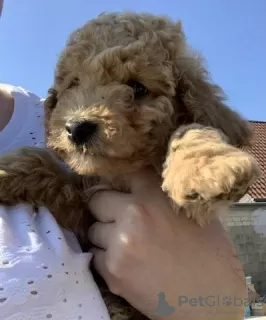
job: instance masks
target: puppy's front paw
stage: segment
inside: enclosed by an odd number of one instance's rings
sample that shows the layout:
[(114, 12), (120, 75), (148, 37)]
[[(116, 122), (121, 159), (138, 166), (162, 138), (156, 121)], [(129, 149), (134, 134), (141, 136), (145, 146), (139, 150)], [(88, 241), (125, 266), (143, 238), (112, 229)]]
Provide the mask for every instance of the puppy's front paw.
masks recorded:
[(49, 151), (40, 148), (28, 147), (17, 149), (12, 152), (0, 157), (0, 203), (7, 205), (12, 205), (25, 202), (38, 206), (45, 206), (50, 210), (62, 226), (68, 227), (70, 222), (72, 228), (76, 227), (83, 213), (86, 208), (83, 201), (81, 192), (75, 182), (74, 177), (63, 169)]
[[(60, 174), (58, 166), (50, 153), (44, 149), (32, 147), (23, 147), (25, 148), (20, 148), (13, 151), (0, 157), (0, 202), (8, 204), (12, 204), (22, 200), (23, 196), (29, 200), (33, 200), (44, 182), (51, 181), (56, 181), (56, 174)], [(50, 187), (51, 190), (52, 185)]]
[(212, 140), (198, 144), (191, 141), (191, 144), (181, 146), (179, 141), (172, 139), (163, 172), (163, 183), (162, 188), (170, 197), (175, 205), (185, 208), (188, 217), (195, 219), (198, 224), (202, 226), (206, 223), (223, 208), (239, 200), (258, 177), (260, 172), (257, 163), (249, 154), (231, 146), (221, 140)]

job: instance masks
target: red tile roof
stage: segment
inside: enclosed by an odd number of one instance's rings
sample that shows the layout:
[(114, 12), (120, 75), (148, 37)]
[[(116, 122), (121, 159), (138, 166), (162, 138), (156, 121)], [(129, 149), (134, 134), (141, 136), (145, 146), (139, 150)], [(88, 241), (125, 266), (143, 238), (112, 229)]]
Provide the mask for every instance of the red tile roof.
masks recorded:
[(255, 199), (262, 198), (266, 199), (266, 122), (258, 121), (250, 121), (251, 124), (253, 129), (253, 136), (254, 134), (252, 146), (249, 150), (254, 157), (255, 157), (258, 162), (259, 163), (262, 174), (261, 178), (256, 181), (251, 187), (248, 193), (251, 197)]

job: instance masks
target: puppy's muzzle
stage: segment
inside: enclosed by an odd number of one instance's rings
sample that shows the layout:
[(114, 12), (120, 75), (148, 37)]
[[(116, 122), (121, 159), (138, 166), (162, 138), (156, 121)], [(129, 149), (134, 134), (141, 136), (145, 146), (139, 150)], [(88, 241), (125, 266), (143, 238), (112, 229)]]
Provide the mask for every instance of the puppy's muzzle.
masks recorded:
[(97, 127), (98, 127), (96, 123), (89, 121), (68, 121), (65, 126), (65, 128), (68, 134), (69, 139), (76, 145), (78, 146), (86, 144), (96, 133), (97, 131)]

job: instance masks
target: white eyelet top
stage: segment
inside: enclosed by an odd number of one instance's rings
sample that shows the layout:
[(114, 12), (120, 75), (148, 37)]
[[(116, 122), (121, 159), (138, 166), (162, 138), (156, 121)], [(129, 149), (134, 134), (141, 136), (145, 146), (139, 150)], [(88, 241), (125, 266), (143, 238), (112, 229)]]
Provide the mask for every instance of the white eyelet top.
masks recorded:
[[(83, 253), (73, 233), (60, 228), (51, 214), (44, 208), (39, 208), (37, 215), (31, 205), (21, 205), (13, 207), (0, 206), (0, 320), (110, 320), (108, 312), (97, 286), (90, 271), (91, 253)], [(21, 88), (5, 86), (14, 97), (15, 107), (10, 123), (0, 133), (0, 155), (21, 146), (44, 146), (43, 107), (42, 102), (37, 96)]]

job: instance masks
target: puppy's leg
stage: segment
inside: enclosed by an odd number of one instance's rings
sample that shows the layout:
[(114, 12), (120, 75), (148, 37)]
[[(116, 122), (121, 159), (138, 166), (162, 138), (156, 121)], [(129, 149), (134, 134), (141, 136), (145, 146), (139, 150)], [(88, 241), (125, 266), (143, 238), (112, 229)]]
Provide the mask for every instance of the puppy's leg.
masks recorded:
[(45, 149), (27, 147), (19, 149), (0, 157), (0, 203), (8, 205), (13, 205), (22, 202), (26, 202), (34, 205), (47, 207), (55, 217), (61, 226), (73, 229), (77, 228), (86, 208), (82, 198), (82, 192), (78, 180), (74, 174), (70, 173), (63, 169), (52, 155)]
[(187, 213), (188, 217), (195, 219), (200, 226), (210, 221), (213, 215), (240, 199), (251, 185), (259, 176), (260, 172), (256, 161), (247, 153), (228, 144), (227, 139), (223, 134), (214, 128), (194, 124), (182, 127), (174, 133), (171, 139), (166, 160), (163, 169), (163, 181), (162, 188), (169, 196), (172, 200), (174, 205), (185, 208)]

